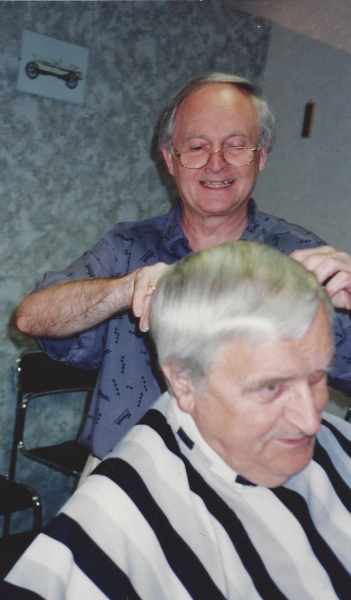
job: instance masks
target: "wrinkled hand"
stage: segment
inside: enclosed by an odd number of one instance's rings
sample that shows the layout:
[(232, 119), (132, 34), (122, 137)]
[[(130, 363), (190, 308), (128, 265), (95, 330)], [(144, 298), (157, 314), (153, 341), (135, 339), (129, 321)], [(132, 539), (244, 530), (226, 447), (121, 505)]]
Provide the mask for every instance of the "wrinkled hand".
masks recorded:
[(336, 308), (351, 309), (351, 258), (347, 253), (339, 251), (330, 246), (323, 246), (316, 248), (297, 250), (292, 253), (291, 257), (305, 266), (308, 270), (312, 271), (323, 286), (333, 304)]
[(154, 291), (160, 278), (169, 267), (170, 266), (162, 262), (160, 262), (151, 266), (141, 268), (135, 271), (134, 284), (134, 288), (131, 305), (133, 313), (136, 317), (140, 317), (139, 327), (142, 332), (149, 331), (149, 319), (151, 304), (151, 299)]

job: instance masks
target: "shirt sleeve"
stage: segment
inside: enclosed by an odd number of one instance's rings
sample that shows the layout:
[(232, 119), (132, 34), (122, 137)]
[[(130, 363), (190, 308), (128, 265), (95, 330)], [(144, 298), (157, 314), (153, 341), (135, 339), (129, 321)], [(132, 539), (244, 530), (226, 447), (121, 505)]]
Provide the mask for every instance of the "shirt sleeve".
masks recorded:
[(349, 394), (351, 393), (351, 323), (350, 314), (347, 312), (337, 312), (335, 320), (334, 319), (333, 329), (335, 348), (335, 356), (333, 368), (328, 377), (328, 383), (333, 387)]
[[(124, 235), (122, 238), (118, 226), (110, 231), (89, 250), (62, 271), (48, 271), (36, 287), (36, 291), (60, 282), (96, 278), (118, 277), (127, 274), (129, 269), (130, 241)], [(108, 324), (108, 320), (73, 337), (61, 338), (37, 338), (39, 346), (52, 358), (88, 370), (99, 367), (104, 351), (104, 345)], [(123, 248), (121, 247), (120, 240), (123, 240)]]

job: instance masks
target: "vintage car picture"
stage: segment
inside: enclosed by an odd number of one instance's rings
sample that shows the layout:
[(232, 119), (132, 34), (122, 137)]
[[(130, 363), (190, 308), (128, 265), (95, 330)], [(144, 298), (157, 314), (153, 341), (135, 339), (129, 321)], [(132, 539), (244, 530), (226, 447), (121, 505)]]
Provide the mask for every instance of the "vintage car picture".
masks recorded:
[(69, 89), (74, 89), (77, 87), (79, 80), (83, 80), (82, 72), (80, 68), (74, 65), (66, 66), (63, 64), (62, 60), (49, 59), (36, 57), (35, 54), (31, 61), (27, 63), (25, 69), (27, 76), (31, 79), (35, 79), (40, 75), (48, 75), (56, 77), (65, 81), (66, 84)]
[(85, 88), (89, 53), (88, 49), (25, 30), (22, 33), (22, 41), (20, 65), (17, 87), (18, 90), (78, 104), (82, 104), (84, 100)]

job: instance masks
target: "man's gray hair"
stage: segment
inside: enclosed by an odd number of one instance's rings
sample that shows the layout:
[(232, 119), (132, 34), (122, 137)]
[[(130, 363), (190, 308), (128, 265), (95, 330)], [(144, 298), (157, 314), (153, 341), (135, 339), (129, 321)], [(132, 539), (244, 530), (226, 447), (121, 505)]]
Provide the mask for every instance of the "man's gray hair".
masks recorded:
[(290, 340), (300, 338), (307, 332), (313, 321), (321, 301), (325, 307), (331, 324), (334, 317), (334, 311), (329, 299), (313, 274), (299, 263), (278, 250), (262, 244), (244, 241), (236, 241), (207, 249), (188, 256), (171, 266), (160, 280), (152, 301), (150, 330), (156, 346), (160, 364), (173, 363), (180, 365), (181, 373), (200, 383), (214, 365), (218, 349), (227, 341), (239, 339), (251, 342), (267, 340)]
[(256, 109), (260, 133), (259, 150), (266, 148), (268, 152), (272, 149), (274, 140), (274, 132), (275, 120), (273, 114), (266, 101), (257, 96), (255, 86), (248, 80), (234, 75), (215, 72), (202, 75), (195, 78), (190, 81), (172, 97), (168, 105), (161, 115), (159, 122), (159, 126), (158, 145), (161, 150), (166, 144), (172, 152), (171, 140), (173, 135), (175, 117), (181, 103), (193, 92), (204, 85), (211, 83), (228, 83), (237, 87), (250, 96)]

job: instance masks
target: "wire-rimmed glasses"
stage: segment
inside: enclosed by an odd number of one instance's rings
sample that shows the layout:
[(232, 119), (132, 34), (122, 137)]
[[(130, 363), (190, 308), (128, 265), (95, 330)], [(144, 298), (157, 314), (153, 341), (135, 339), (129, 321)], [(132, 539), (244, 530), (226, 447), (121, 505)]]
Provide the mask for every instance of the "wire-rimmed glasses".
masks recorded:
[(220, 152), (224, 161), (229, 165), (234, 167), (238, 167), (250, 165), (254, 160), (255, 153), (258, 149), (258, 146), (252, 148), (233, 146), (226, 147), (218, 150), (210, 151), (200, 147), (190, 150), (182, 152), (177, 151), (173, 145), (174, 154), (179, 160), (182, 167), (189, 169), (200, 169), (206, 166), (210, 160), (212, 154)]

